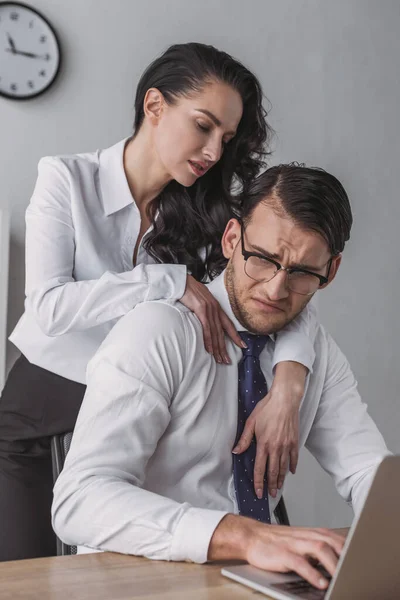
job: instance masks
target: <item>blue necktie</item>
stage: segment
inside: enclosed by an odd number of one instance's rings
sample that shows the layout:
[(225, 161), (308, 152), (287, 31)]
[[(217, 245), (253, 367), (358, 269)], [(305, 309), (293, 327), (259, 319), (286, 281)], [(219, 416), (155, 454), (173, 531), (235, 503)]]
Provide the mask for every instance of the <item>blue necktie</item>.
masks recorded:
[[(259, 357), (266, 344), (267, 336), (263, 335), (254, 335), (243, 331), (238, 333), (248, 347), (242, 350), (243, 357), (239, 364), (238, 403), (238, 426), (235, 444), (237, 443), (244, 429), (245, 422), (259, 401), (266, 396), (268, 390), (265, 378), (261, 369)], [(264, 478), (264, 486), (262, 499), (258, 499), (255, 493), (253, 476), (256, 453), (256, 441), (254, 437), (249, 447), (245, 452), (233, 456), (234, 480), (239, 514), (267, 523), (271, 523), (268, 501), (268, 488), (265, 476)]]

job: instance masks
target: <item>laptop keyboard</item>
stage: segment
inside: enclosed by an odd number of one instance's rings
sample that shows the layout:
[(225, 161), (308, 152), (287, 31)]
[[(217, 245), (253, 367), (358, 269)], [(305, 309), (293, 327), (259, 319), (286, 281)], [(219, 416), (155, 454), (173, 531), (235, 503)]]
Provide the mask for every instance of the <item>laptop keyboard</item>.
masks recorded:
[[(319, 590), (303, 579), (299, 579), (292, 581), (279, 584), (274, 584), (271, 586), (283, 592), (287, 592), (305, 600), (323, 600), (328, 590)], [(312, 565), (329, 581), (333, 578), (332, 577), (329, 572), (325, 569), (321, 563)]]
[(302, 580), (292, 581), (279, 584), (273, 584), (270, 586), (282, 592), (286, 592), (297, 596), (305, 600), (323, 600), (326, 594), (326, 590), (320, 590), (314, 587), (306, 581)]

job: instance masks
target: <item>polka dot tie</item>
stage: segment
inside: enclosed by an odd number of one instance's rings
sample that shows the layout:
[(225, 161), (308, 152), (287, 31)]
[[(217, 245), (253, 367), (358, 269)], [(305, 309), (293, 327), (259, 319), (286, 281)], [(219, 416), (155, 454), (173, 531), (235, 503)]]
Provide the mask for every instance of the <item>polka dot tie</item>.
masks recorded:
[[(238, 426), (235, 444), (239, 441), (247, 419), (259, 401), (266, 396), (268, 390), (265, 378), (261, 369), (259, 357), (267, 341), (267, 336), (261, 335), (255, 335), (245, 332), (239, 332), (239, 334), (248, 347), (242, 350), (243, 357), (239, 364), (238, 397)], [(268, 501), (268, 489), (265, 476), (264, 480), (263, 498), (258, 499), (255, 493), (253, 476), (256, 453), (256, 441), (254, 437), (249, 447), (245, 452), (233, 456), (234, 480), (239, 514), (267, 523), (271, 523)]]

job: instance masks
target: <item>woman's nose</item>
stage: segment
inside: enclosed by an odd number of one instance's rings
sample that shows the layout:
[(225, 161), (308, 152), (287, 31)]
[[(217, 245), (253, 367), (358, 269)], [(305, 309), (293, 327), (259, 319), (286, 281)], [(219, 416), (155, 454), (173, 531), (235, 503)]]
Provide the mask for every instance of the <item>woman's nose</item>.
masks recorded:
[(206, 147), (204, 149), (204, 154), (208, 161), (214, 163), (218, 162), (221, 157), (222, 153), (222, 142), (218, 140), (210, 140)]

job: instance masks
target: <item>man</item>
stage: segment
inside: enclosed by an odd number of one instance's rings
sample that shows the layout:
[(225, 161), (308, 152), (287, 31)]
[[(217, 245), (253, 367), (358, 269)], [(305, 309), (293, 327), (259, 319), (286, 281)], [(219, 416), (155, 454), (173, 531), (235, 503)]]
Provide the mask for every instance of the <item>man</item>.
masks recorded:
[[(279, 498), (268, 497), (266, 484), (257, 483), (263, 466), (255, 463), (254, 441), (248, 440), (245, 451), (231, 455), (248, 416), (271, 384), (274, 334), (294, 319), (318, 289), (326, 287), (336, 276), (352, 221), (350, 205), (343, 187), (333, 176), (321, 170), (285, 164), (265, 171), (254, 183), (243, 203), (242, 223), (232, 218), (227, 226), (221, 243), (228, 262), (226, 270), (210, 284), (210, 289), (235, 324), (248, 347), (244, 352), (230, 343), (231, 365), (218, 365), (204, 349), (201, 325), (195, 316), (180, 303), (152, 302), (139, 305), (116, 325), (90, 363), (87, 376), (88, 387), (64, 469), (54, 488), (53, 525), (58, 535), (67, 543), (166, 560), (191, 560), (244, 559), (258, 567), (279, 571), (294, 570), (320, 589), (328, 585), (308, 559), (314, 557), (333, 573), (344, 542), (341, 537), (327, 530), (279, 527), (268, 523)], [(388, 451), (357, 392), (356, 383), (345, 357), (321, 325), (314, 340), (316, 357), (299, 413), (300, 447), (307, 446), (325, 470), (331, 474), (341, 495), (359, 512), (378, 463)]]

